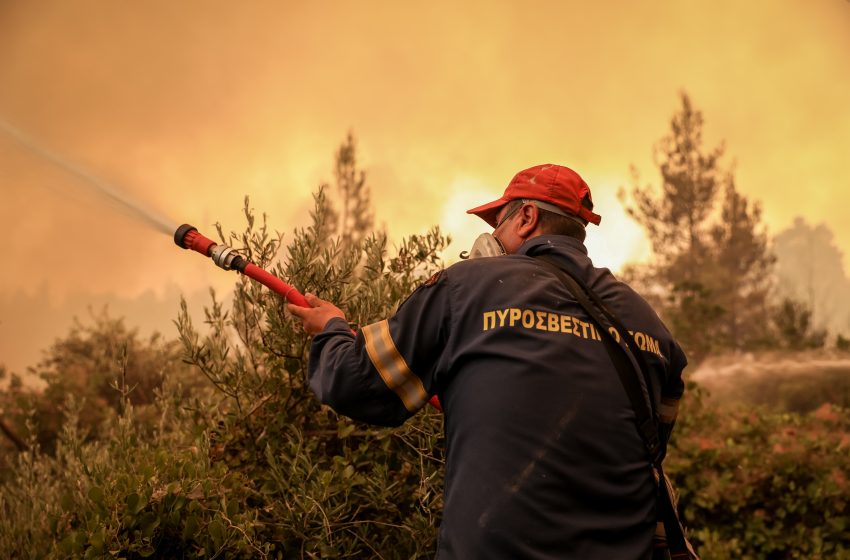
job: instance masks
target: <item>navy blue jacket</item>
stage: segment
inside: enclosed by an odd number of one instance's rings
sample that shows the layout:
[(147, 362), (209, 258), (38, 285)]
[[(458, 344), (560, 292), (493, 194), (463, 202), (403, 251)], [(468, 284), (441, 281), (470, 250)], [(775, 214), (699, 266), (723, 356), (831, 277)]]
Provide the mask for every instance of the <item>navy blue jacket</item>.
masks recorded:
[(526, 242), (515, 255), (469, 260), (454, 264), (416, 290), (389, 319), (365, 327), (353, 336), (344, 320), (334, 318), (314, 340), (310, 353), (309, 384), (320, 400), (354, 419), (381, 425), (399, 425), (424, 405), (432, 394), (438, 394), (444, 407), (447, 448), (444, 509), (438, 551), (439, 559), (627, 559), (650, 558), (655, 521), (655, 485), (651, 465), (635, 424), (635, 414), (600, 337), (589, 318), (559, 279), (533, 256), (553, 255), (596, 292), (636, 339), (655, 377), (653, 396), (663, 420), (671, 426), (683, 387), (681, 375), (687, 361), (682, 351), (648, 303), (606, 269), (594, 268), (582, 243), (566, 236), (542, 235)]

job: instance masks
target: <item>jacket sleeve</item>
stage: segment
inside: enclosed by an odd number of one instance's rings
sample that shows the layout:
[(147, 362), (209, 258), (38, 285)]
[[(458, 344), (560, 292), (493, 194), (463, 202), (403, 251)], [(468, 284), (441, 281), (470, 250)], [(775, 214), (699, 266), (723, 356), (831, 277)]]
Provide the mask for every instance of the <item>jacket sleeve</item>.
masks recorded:
[(437, 390), (437, 381), (445, 356), (444, 350), (449, 334), (450, 315), (448, 281), (439, 273), (412, 294), (392, 317), (363, 327), (354, 335), (342, 319), (332, 319), (322, 332), (315, 336), (311, 346), (308, 371), (309, 385), (320, 401), (340, 413), (356, 420), (383, 426), (398, 426), (422, 408)]
[(668, 441), (676, 421), (680, 404), (685, 388), (685, 384), (682, 376), (687, 363), (687, 358), (679, 345), (674, 341), (671, 345), (671, 355), (669, 361), (669, 369), (666, 381), (661, 390), (661, 398), (658, 411), (661, 435), (664, 441)]

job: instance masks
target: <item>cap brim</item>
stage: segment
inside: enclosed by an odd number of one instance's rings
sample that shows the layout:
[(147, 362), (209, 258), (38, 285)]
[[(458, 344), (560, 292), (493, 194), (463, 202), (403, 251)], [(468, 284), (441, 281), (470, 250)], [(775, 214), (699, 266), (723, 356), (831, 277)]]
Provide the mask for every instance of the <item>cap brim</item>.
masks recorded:
[(502, 207), (511, 201), (502, 198), (467, 211), (468, 214), (473, 214), (479, 217), (489, 224), (491, 227), (495, 228), (497, 223), (498, 214)]

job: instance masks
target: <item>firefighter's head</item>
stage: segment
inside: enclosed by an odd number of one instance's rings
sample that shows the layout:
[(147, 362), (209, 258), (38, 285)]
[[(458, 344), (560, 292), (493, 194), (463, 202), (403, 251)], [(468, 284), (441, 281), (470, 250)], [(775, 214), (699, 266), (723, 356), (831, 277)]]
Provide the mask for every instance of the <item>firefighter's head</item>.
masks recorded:
[(482, 218), (495, 229), (493, 233), (508, 254), (515, 252), (524, 241), (541, 234), (569, 235), (583, 241), (585, 236), (585, 227), (587, 223), (599, 224), (602, 217), (592, 212), (593, 205), (589, 187), (577, 173), (564, 166), (548, 164), (537, 166), (521, 171), (514, 176), (501, 198), (467, 211)]

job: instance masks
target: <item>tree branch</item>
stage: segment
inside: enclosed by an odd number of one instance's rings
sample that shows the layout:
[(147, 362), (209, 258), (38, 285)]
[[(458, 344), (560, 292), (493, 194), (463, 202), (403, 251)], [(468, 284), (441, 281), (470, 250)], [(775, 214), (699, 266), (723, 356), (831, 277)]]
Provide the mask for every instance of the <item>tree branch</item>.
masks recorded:
[(14, 443), (18, 450), (22, 452), (28, 450), (28, 447), (24, 441), (12, 431), (4, 421), (0, 418), (0, 431), (13, 443)]

